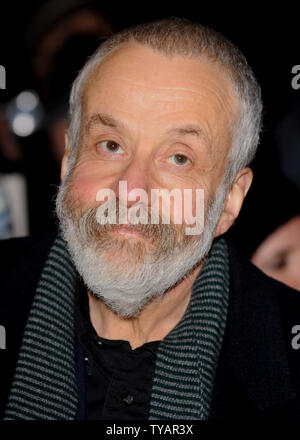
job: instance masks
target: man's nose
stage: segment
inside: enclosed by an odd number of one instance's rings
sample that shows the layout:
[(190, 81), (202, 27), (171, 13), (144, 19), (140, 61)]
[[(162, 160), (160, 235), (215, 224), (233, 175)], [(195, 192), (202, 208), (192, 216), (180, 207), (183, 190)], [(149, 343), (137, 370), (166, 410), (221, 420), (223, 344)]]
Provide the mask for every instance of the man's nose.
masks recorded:
[[(147, 201), (141, 199), (140, 194), (147, 196), (149, 202), (150, 200), (151, 190), (150, 186), (149, 177), (149, 168), (147, 165), (147, 160), (134, 159), (118, 177), (116, 192), (117, 197), (125, 204), (129, 207), (140, 200), (143, 204)], [(129, 201), (128, 196), (131, 191), (133, 199)], [(125, 187), (127, 194), (124, 193)], [(120, 186), (120, 181), (122, 183)], [(127, 195), (127, 199), (125, 199)]]

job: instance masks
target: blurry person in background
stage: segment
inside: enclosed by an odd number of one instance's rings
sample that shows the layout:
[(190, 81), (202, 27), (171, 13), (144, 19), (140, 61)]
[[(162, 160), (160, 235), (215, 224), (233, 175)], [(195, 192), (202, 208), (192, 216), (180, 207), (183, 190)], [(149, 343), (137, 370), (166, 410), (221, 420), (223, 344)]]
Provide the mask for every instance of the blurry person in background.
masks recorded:
[(294, 94), (286, 100), (285, 107), (281, 110), (282, 114), (274, 130), (274, 142), (278, 158), (279, 170), (290, 185), (290, 189), (287, 192), (280, 182), (278, 186), (278, 179), (276, 179), (277, 186), (275, 192), (277, 198), (276, 208), (277, 214), (272, 216), (277, 224), (270, 224), (270, 232), (261, 242), (257, 247), (250, 260), (268, 275), (286, 284), (291, 287), (300, 291), (300, 97), (296, 94)]
[(99, 7), (99, 2), (91, 0), (72, 0), (60, 2), (53, 0), (47, 0), (39, 9), (29, 25), (26, 40), (32, 56), (32, 69), (37, 81), (39, 94), (46, 107), (46, 125), (50, 140), (50, 147), (59, 167), (64, 151), (64, 136), (67, 126), (68, 98), (72, 82), (83, 63), (99, 44), (101, 40), (112, 33), (112, 26), (108, 18), (104, 16)]
[(64, 150), (64, 139), (67, 126), (68, 98), (71, 85), (82, 64), (95, 49), (101, 40), (112, 33), (112, 26), (108, 18), (104, 16), (99, 8), (99, 3), (92, 0), (71, 0), (59, 3), (53, 0), (47, 0), (37, 12), (29, 26), (26, 40), (32, 54), (32, 69), (37, 81), (38, 92), (46, 107), (46, 126), (49, 137), (51, 151), (59, 169)]
[(289, 286), (300, 291), (300, 215), (299, 215), (287, 221), (267, 237), (259, 246), (250, 260), (258, 267), (268, 275)]
[(73, 80), (85, 60), (92, 54), (102, 39), (112, 34), (112, 26), (109, 19), (101, 11), (101, 5), (98, 1), (88, 0), (71, 0), (60, 2), (56, 0), (48, 0), (39, 7), (30, 23), (25, 38), (29, 54), (31, 54), (32, 70), (38, 81), (39, 94), (44, 101), (51, 101), (53, 94), (57, 96), (68, 95)]

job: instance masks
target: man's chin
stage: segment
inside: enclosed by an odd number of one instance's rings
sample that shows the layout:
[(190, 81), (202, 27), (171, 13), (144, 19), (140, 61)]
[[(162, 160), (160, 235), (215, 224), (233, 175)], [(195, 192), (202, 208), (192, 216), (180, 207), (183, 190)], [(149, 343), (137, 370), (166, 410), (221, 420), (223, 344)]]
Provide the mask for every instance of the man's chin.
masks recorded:
[(118, 267), (118, 271), (127, 272), (135, 267), (136, 272), (140, 266), (146, 263), (146, 261), (153, 252), (153, 246), (146, 246), (143, 240), (133, 238), (129, 238), (122, 236), (111, 237), (111, 240), (103, 247), (97, 249), (96, 252), (99, 256), (99, 262), (101, 261), (113, 267)]

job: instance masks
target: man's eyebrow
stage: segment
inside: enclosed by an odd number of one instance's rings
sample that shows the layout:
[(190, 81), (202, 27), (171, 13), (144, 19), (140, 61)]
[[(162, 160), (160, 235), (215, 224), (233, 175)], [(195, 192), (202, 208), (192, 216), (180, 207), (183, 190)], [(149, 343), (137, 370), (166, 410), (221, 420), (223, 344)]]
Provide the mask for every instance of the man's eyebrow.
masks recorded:
[(93, 115), (92, 115), (87, 122), (86, 125), (85, 129), (86, 133), (90, 133), (88, 132), (95, 126), (99, 125), (108, 127), (117, 128), (123, 127), (122, 123), (111, 116), (107, 114), (102, 113), (98, 113)]
[(206, 136), (201, 128), (195, 125), (186, 125), (186, 126), (175, 128), (168, 130), (168, 133), (182, 135), (194, 135), (198, 137), (206, 138)]
[(177, 128), (173, 128), (168, 131), (168, 133), (181, 136), (188, 135), (192, 135), (200, 139), (204, 140), (204, 141), (207, 146), (209, 150), (210, 153), (211, 151), (211, 142), (209, 138), (203, 130), (202, 128), (197, 125), (191, 124)]
[[(103, 113), (99, 113), (92, 115), (89, 119), (86, 124), (86, 133), (88, 134), (94, 126), (103, 126), (115, 128), (123, 128), (126, 126), (120, 121), (119, 121), (110, 115)], [(173, 128), (167, 131), (168, 134), (179, 135), (179, 136), (192, 135), (200, 139), (204, 140), (208, 147), (211, 153), (211, 143), (207, 136), (204, 132), (202, 128), (195, 124), (189, 124), (181, 127)]]

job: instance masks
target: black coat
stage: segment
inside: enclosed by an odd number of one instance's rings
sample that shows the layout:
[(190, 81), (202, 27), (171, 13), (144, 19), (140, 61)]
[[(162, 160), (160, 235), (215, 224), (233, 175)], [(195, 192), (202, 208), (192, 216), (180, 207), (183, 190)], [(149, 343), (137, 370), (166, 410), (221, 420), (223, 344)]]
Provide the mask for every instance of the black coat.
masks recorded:
[[(239, 254), (229, 242), (230, 280), (229, 304), (226, 328), (217, 368), (211, 410), (211, 418), (232, 420), (249, 418), (280, 419), (300, 420), (300, 338), (291, 331), (300, 325), (300, 293), (267, 277)], [(0, 241), (0, 324), (6, 328), (6, 349), (0, 349), (0, 419), (3, 416), (26, 321), (41, 272), (55, 235), (44, 236)]]

